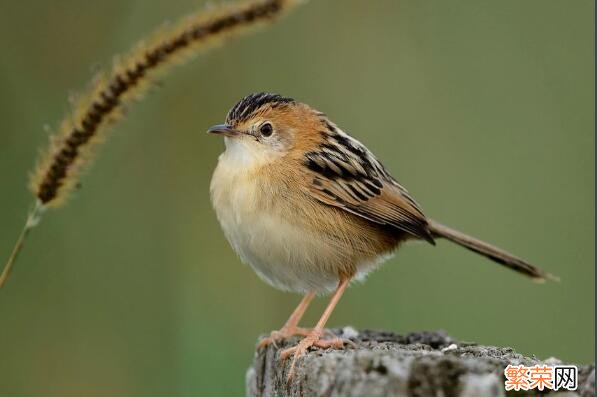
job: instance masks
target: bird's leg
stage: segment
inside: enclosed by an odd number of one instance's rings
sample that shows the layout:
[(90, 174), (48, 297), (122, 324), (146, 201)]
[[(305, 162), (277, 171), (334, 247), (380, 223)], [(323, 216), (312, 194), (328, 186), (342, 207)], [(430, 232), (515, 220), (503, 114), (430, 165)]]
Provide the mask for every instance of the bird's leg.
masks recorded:
[(288, 376), (289, 380), (293, 375), (294, 368), (298, 358), (306, 353), (307, 349), (313, 346), (321, 348), (342, 348), (345, 342), (352, 343), (339, 338), (335, 338), (330, 340), (321, 340), (325, 325), (349, 283), (350, 279), (346, 277), (346, 279), (341, 280), (336, 290), (332, 296), (329, 303), (317, 324), (306, 337), (299, 342), (296, 346), (283, 350), (280, 354), (280, 358), (284, 360), (292, 355), (294, 356), (290, 368)]
[(284, 325), (280, 330), (275, 330), (271, 332), (269, 337), (263, 338), (258, 345), (258, 349), (272, 344), (275, 346), (276, 341), (287, 338), (291, 336), (298, 335), (305, 336), (309, 334), (310, 330), (298, 327), (298, 324), (315, 295), (315, 291), (311, 291), (304, 296), (299, 304), (288, 319)]

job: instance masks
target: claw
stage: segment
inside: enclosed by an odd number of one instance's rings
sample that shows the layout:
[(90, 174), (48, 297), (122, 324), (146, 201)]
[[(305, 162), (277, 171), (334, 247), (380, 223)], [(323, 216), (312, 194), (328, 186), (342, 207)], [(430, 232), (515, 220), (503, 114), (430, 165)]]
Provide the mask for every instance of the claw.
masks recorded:
[(275, 330), (271, 332), (269, 337), (266, 337), (260, 340), (258, 344), (258, 349), (264, 348), (272, 344), (277, 350), (278, 346), (276, 342), (289, 338), (293, 336), (301, 336), (305, 337), (310, 334), (312, 330), (307, 328), (296, 327), (288, 328), (284, 327), (279, 330)]
[(293, 357), (289, 370), (287, 379), (290, 381), (294, 376), (294, 370), (298, 359), (306, 354), (309, 348), (314, 347), (324, 349), (342, 349), (346, 343), (353, 348), (357, 346), (352, 341), (336, 337), (329, 339), (321, 339), (321, 333), (319, 332), (313, 331), (303, 339), (295, 346), (285, 349), (280, 352), (280, 359), (284, 361), (291, 356)]

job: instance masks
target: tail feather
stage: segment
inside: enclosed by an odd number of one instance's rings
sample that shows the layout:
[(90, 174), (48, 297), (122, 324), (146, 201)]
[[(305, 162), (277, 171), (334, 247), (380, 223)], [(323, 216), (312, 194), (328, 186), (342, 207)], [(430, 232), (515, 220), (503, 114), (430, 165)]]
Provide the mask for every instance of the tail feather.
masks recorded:
[(461, 246), (486, 257), (513, 270), (530, 277), (535, 281), (542, 282), (548, 280), (559, 281), (558, 278), (503, 250), (473, 237), (467, 235), (437, 222), (429, 219), (429, 229), (434, 237), (445, 238)]

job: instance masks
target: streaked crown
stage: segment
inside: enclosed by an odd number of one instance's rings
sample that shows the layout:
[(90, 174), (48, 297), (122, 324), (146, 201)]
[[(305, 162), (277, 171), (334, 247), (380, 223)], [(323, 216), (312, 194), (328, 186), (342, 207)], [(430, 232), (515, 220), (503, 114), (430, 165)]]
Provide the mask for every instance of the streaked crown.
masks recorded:
[(244, 97), (231, 108), (226, 117), (226, 124), (233, 126), (239, 124), (248, 120), (267, 110), (286, 106), (296, 103), (295, 99), (272, 93), (259, 92), (261, 93), (253, 93)]

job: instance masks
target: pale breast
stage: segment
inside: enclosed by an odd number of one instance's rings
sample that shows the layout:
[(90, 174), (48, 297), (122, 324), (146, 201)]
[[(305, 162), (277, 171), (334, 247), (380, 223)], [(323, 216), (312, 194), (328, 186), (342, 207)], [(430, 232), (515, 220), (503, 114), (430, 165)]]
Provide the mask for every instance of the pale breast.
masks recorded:
[(394, 247), (391, 243), (380, 244), (378, 231), (359, 224), (351, 224), (352, 216), (312, 201), (307, 201), (307, 196), (291, 184), (275, 183), (273, 188), (267, 172), (256, 172), (249, 167), (238, 167), (225, 153), (221, 156), (211, 182), (211, 198), (217, 217), (228, 240), (243, 261), (251, 266), (262, 279), (278, 289), (304, 293), (311, 290), (326, 292), (335, 289), (341, 276), (365, 274)]

